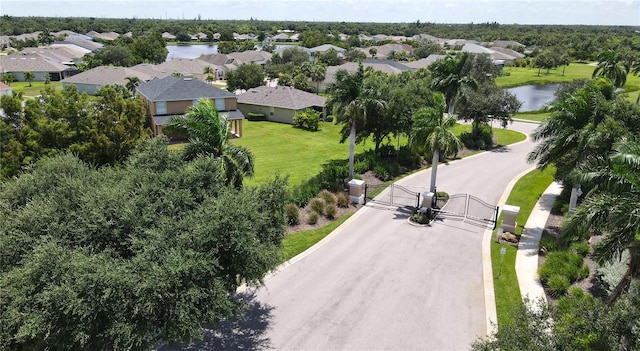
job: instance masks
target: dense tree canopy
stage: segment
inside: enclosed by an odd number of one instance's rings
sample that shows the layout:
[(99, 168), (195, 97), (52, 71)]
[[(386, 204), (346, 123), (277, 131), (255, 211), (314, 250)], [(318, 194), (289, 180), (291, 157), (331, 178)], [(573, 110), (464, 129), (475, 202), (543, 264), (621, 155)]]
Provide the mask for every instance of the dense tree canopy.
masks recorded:
[(227, 91), (234, 92), (239, 89), (244, 90), (248, 90), (252, 88), (264, 85), (265, 75), (261, 66), (253, 63), (247, 64), (240, 65), (237, 69), (229, 71), (226, 76), (227, 82)]
[(283, 180), (276, 180), (257, 188), (236, 189), (226, 186), (221, 164), (213, 157), (200, 157), (189, 163), (167, 150), (166, 137), (146, 140), (122, 167), (95, 168), (68, 154), (56, 156), (40, 163), (28, 173), (0, 184), (0, 290), (0, 350), (78, 349), (91, 350), (147, 350), (162, 341), (190, 340), (202, 336), (201, 323), (215, 322), (238, 312), (240, 305), (232, 296), (241, 283), (258, 284), (266, 273), (281, 261), (281, 240), (284, 234), (284, 199), (287, 187)]
[(103, 87), (95, 99), (89, 99), (86, 94), (80, 94), (75, 86), (69, 85), (59, 92), (48, 87), (37, 98), (27, 100), (23, 109), (19, 96), (3, 96), (0, 102), (0, 107), (9, 112), (7, 119), (0, 119), (0, 177), (13, 176), (30, 164), (42, 158), (66, 150), (73, 152), (85, 161), (98, 165), (119, 163), (124, 161), (138, 140), (150, 136), (150, 130), (145, 127), (146, 119), (146, 111), (141, 101), (137, 99), (129, 99), (126, 90), (121, 86), (122, 93), (113, 87)]

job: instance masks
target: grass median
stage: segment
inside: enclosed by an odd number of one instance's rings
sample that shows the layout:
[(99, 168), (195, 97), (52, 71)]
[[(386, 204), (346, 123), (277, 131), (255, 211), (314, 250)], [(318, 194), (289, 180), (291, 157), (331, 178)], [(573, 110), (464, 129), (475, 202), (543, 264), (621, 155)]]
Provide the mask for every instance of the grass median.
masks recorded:
[[(515, 306), (522, 303), (515, 267), (515, 262), (517, 247), (506, 244), (501, 244), (494, 241), (497, 230), (493, 232), (491, 247), (491, 252), (498, 323), (498, 328), (510, 318), (508, 312)], [(516, 234), (520, 235), (535, 205), (548, 186), (553, 182), (555, 171), (554, 167), (549, 167), (543, 171), (537, 169), (528, 173), (516, 182), (505, 204), (521, 207), (517, 217), (517, 223)], [(503, 258), (500, 252), (502, 248), (507, 249)], [(498, 219), (499, 224), (502, 220), (502, 213)]]

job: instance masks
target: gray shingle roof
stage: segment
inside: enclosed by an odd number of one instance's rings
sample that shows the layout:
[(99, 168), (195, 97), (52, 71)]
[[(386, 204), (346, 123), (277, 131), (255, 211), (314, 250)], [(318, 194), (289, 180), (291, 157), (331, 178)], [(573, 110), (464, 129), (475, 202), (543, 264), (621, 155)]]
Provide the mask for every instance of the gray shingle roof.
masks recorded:
[(261, 86), (250, 90), (238, 96), (238, 103), (266, 106), (278, 107), (282, 108), (298, 110), (314, 106), (324, 107), (326, 103), (326, 98), (300, 90), (290, 87), (281, 86), (275, 87), (271, 87)]
[(0, 64), (4, 72), (23, 72), (27, 71), (36, 72), (60, 72), (69, 70), (73, 70), (75, 69), (62, 64), (50, 61), (38, 54), (28, 54), (18, 53), (8, 56), (0, 57)]
[(210, 98), (222, 98), (235, 97), (235, 94), (218, 88), (196, 79), (169, 76), (169, 77), (153, 79), (146, 83), (138, 86), (138, 92), (143, 95), (148, 99), (152, 101), (174, 101), (195, 100), (203, 97)]
[(159, 71), (174, 72), (178, 72), (184, 75), (202, 75), (203, 71), (205, 67), (209, 66), (207, 62), (197, 59), (179, 58), (164, 62), (156, 66)]
[(127, 77), (137, 77), (142, 81), (149, 81), (152, 77), (139, 71), (124, 67), (108, 66), (99, 66), (94, 68), (61, 80), (65, 83), (87, 84), (106, 85), (119, 85), (126, 86), (127, 82), (128, 82)]

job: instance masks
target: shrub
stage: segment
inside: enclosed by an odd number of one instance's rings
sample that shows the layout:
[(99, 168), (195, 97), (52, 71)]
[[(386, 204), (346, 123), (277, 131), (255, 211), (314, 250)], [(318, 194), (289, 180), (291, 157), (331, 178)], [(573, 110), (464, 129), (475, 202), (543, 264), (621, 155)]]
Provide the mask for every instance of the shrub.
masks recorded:
[(319, 218), (319, 216), (317, 212), (311, 211), (309, 214), (307, 223), (312, 225), (316, 224)]
[(590, 248), (589, 244), (585, 242), (579, 242), (572, 244), (571, 247), (577, 254), (583, 257), (585, 257), (589, 254)]
[(363, 160), (364, 161), (358, 161), (354, 163), (354, 172), (357, 173), (361, 174), (365, 173), (370, 169), (368, 164), (367, 162)]
[(302, 111), (297, 113), (296, 114), (293, 119), (294, 125), (301, 128), (309, 130), (316, 131), (320, 129), (321, 119), (321, 112), (315, 111), (312, 109), (306, 109)]
[(373, 171), (375, 176), (379, 179), (380, 179), (384, 181), (390, 180), (392, 178), (388, 172), (382, 165), (379, 165), (375, 167)]
[(328, 122), (333, 122), (334, 118), (334, 116), (333, 115), (329, 115), (325, 117), (325, 121)]
[(288, 203), (285, 208), (286, 216), (287, 223), (290, 225), (295, 225), (299, 224), (300, 217), (299, 210), (298, 206), (292, 203)]
[(335, 204), (331, 203), (326, 205), (325, 210), (326, 217), (330, 219), (334, 219), (337, 213), (337, 209)]
[(267, 120), (265, 115), (260, 113), (248, 113), (246, 118), (250, 121), (265, 121)]
[(547, 282), (547, 286), (549, 290), (550, 295), (557, 298), (565, 295), (570, 287), (570, 283), (567, 277), (559, 274), (555, 274), (549, 277)]
[(492, 131), (489, 125), (484, 124), (480, 126), (478, 131), (474, 132), (466, 132), (461, 134), (460, 137), (461, 142), (468, 148), (471, 149), (488, 150), (493, 147), (493, 136)]
[(319, 192), (318, 197), (322, 199), (327, 205), (334, 204), (336, 203), (336, 196), (332, 193), (329, 191), (325, 189), (324, 189)]
[(589, 269), (584, 263), (583, 257), (579, 255), (572, 250), (565, 250), (563, 251), (554, 251), (549, 253), (539, 270), (539, 274), (542, 282), (545, 283), (549, 280), (552, 275), (563, 275), (572, 283), (578, 280), (588, 277), (589, 273)]
[(540, 254), (541, 252), (544, 256), (545, 255), (553, 251), (556, 251), (560, 247), (556, 240), (550, 237), (542, 237), (540, 241), (539, 248)]
[(411, 221), (416, 223), (423, 224), (427, 224), (430, 222), (430, 218), (429, 217), (426, 213), (420, 212), (415, 212), (410, 218)]
[(317, 197), (310, 200), (310, 207), (311, 209), (319, 214), (324, 214), (325, 202), (320, 198)]
[(345, 208), (347, 208), (349, 205), (349, 199), (346, 193), (344, 192), (339, 192), (336, 197), (336, 202), (338, 207)]

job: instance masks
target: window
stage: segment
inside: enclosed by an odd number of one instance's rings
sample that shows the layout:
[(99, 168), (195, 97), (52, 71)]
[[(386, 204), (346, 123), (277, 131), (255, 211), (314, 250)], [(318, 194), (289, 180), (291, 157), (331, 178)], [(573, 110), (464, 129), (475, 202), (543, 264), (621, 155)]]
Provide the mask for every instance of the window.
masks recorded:
[(225, 100), (223, 99), (215, 99), (215, 106), (218, 111), (222, 111), (226, 110), (225, 107)]
[(167, 114), (167, 112), (166, 101), (160, 101), (156, 102), (156, 114), (159, 115), (163, 115)]

